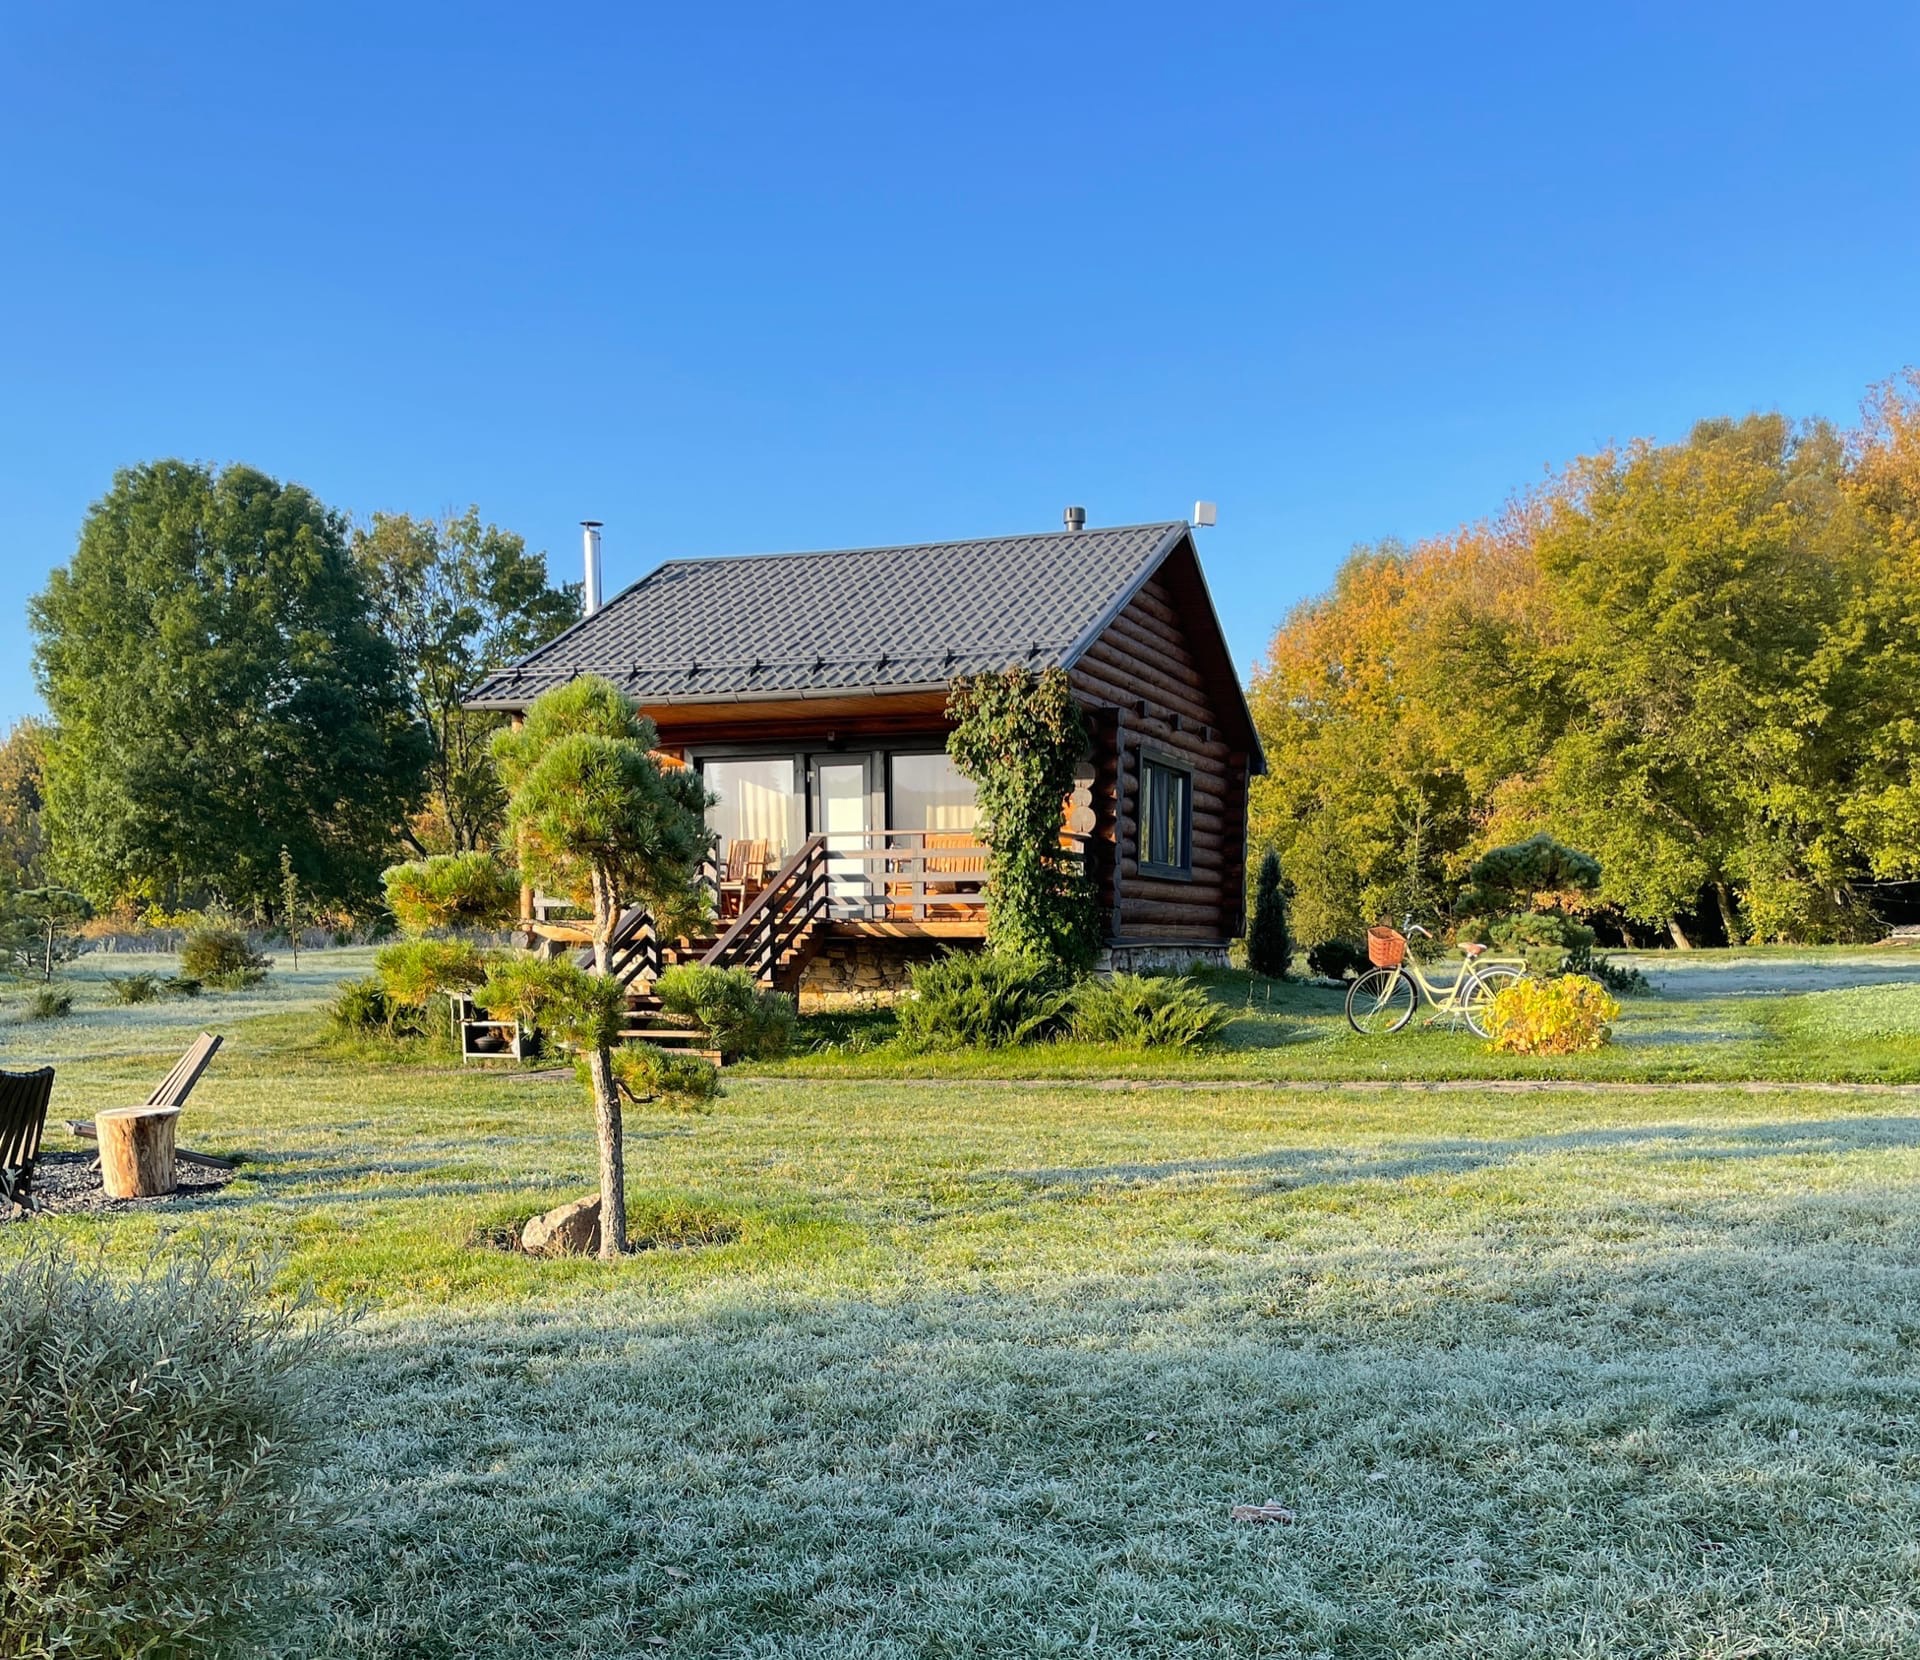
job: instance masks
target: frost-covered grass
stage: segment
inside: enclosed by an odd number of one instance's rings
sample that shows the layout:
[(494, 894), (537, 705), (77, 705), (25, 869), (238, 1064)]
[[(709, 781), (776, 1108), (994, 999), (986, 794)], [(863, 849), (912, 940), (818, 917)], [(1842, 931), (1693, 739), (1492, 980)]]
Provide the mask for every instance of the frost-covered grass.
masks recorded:
[[(177, 1210), (0, 1227), (0, 1253), (32, 1230), (132, 1261), (181, 1228), (280, 1252), (285, 1277), (360, 1307), (326, 1484), (343, 1520), (306, 1575), (294, 1654), (408, 1660), (569, 1656), (1487, 1655), (1884, 1655), (1920, 1651), (1920, 1312), (1920, 1109), (1900, 1095), (1266, 1088), (809, 1076), (736, 1077), (708, 1115), (636, 1115), (629, 1144), (636, 1217), (664, 1243), (621, 1264), (527, 1262), (492, 1244), (514, 1220), (592, 1186), (589, 1116), (572, 1080), (342, 1058), (293, 995), (252, 1021), (206, 1020), (229, 1039), (182, 1121), (183, 1141), (248, 1160), (228, 1189)], [(42, 1031), (62, 1048), (55, 1113), (78, 1117), (158, 1075), (178, 1046), (142, 1007)], [(1275, 1498), (1296, 1513), (1285, 1528), (1231, 1522), (1228, 1506)]]
[(1795, 1030), (1820, 1040), (1847, 1042), (1881, 1039), (1920, 1040), (1920, 984), (1883, 984), (1817, 992), (1794, 1000), (1788, 1024)]
[[(1847, 1029), (1795, 1016), (1823, 995), (1744, 989), (1731, 971), (1708, 967), (1696, 973), (1669, 969), (1678, 990), (1624, 1000), (1611, 1045), (1579, 1056), (1531, 1057), (1496, 1054), (1451, 1017), (1430, 1025), (1427, 1004), (1402, 1033), (1364, 1038), (1352, 1032), (1344, 1016), (1344, 989), (1317, 982), (1276, 983), (1231, 973), (1210, 976), (1212, 992), (1233, 1014), (1219, 1047), (1187, 1052), (1143, 1052), (1072, 1042), (938, 1054), (911, 1053), (894, 1041), (891, 1018), (882, 1011), (805, 1022), (795, 1057), (760, 1070), (772, 1075), (816, 1074), (853, 1077), (938, 1078), (954, 1077), (1264, 1079), (1581, 1079), (1627, 1081), (1866, 1080), (1920, 1083), (1920, 1031)], [(1776, 983), (1791, 985), (1797, 967), (1824, 985), (1848, 975), (1920, 974), (1920, 962), (1909, 956), (1893, 963), (1834, 952), (1771, 960)], [(1897, 1005), (1904, 994), (1920, 995), (1920, 979), (1860, 990)]]

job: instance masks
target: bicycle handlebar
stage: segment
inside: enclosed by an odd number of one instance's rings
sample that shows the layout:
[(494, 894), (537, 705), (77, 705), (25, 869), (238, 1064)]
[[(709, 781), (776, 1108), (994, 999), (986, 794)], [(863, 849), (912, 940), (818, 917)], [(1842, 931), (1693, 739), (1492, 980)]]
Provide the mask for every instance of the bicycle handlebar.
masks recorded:
[(1420, 925), (1413, 923), (1410, 915), (1403, 923), (1402, 933), (1410, 937), (1415, 934), (1422, 935), (1429, 938), (1433, 937), (1430, 930)]

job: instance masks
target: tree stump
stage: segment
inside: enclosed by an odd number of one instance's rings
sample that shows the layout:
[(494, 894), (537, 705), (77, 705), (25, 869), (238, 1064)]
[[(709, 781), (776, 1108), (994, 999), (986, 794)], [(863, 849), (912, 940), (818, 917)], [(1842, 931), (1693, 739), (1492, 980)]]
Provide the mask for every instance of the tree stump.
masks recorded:
[(172, 1193), (176, 1186), (175, 1137), (179, 1108), (135, 1107), (100, 1112), (95, 1118), (103, 1183), (107, 1196), (120, 1199), (160, 1196)]

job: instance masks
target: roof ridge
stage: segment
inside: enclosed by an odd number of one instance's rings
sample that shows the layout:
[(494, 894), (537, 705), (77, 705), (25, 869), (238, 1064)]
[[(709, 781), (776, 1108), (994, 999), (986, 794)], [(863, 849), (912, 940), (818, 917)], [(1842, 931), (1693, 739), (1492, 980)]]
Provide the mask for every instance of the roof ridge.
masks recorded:
[[(1132, 524), (1040, 531), (1018, 532), (915, 543), (878, 544), (848, 548), (826, 548), (735, 554), (718, 554), (669, 558), (656, 565), (648, 576), (673, 567), (733, 563), (904, 553), (1048, 539), (1086, 538), (1132, 531), (1162, 531), (1187, 527), (1187, 521), (1146, 521)], [(643, 576), (629, 588), (649, 579)]]

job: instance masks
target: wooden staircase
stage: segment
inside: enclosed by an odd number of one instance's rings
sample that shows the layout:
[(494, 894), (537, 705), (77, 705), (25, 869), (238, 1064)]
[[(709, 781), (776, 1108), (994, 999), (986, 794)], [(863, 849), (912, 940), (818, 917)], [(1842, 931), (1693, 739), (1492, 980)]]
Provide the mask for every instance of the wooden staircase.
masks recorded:
[[(719, 936), (663, 939), (656, 934), (651, 916), (638, 906), (626, 912), (615, 931), (612, 970), (627, 988), (627, 1019), (620, 1034), (624, 1042), (647, 1042), (720, 1061), (707, 1032), (665, 1014), (651, 987), (665, 969), (685, 962), (719, 968), (747, 968), (761, 986), (793, 993), (818, 946), (818, 926), (828, 915), (827, 854), (824, 836), (810, 837)], [(583, 953), (590, 966), (592, 952)]]

